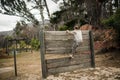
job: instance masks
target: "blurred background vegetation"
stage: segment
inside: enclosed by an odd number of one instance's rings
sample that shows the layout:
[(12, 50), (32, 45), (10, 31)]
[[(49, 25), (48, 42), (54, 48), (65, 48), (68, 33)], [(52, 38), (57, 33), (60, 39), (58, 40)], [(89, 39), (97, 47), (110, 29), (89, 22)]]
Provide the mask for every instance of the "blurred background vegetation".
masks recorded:
[[(0, 3), (0, 13), (2, 14), (18, 16), (24, 18), (22, 21), (18, 21), (15, 28), (14, 27), (13, 33), (12, 35), (6, 36), (0, 35), (0, 46), (1, 48), (5, 48), (6, 44), (6, 39), (14, 39), (14, 38), (18, 39), (23, 38), (28, 39), (28, 41), (23, 41), (19, 42), (20, 47), (22, 47), (22, 48), (26, 46), (30, 47), (36, 50), (38, 50), (40, 45), (39, 38), (39, 31), (42, 27), (43, 28), (46, 30), (58, 30), (63, 31), (68, 29), (69, 30), (73, 30), (73, 26), (76, 24), (77, 24), (81, 27), (79, 28), (84, 27), (81, 29), (85, 29), (85, 26), (82, 25), (88, 24), (92, 26), (92, 30), (94, 34), (95, 46), (96, 50), (98, 48), (106, 49), (104, 50), (114, 49), (118, 49), (120, 48), (119, 44), (120, 46), (120, 0), (52, 0), (54, 3), (59, 4), (59, 10), (54, 12), (55, 13), (50, 13), (50, 10), (47, 3), (49, 1), (45, 0), (1, 0)], [(38, 10), (38, 15), (42, 17), (39, 20), (31, 10)], [(44, 11), (46, 11), (48, 15), (49, 19), (50, 20), (46, 20), (44, 17)], [(31, 6), (29, 5), (28, 7), (28, 3), (33, 5)], [(8, 44), (12, 46), (12, 43), (10, 43)]]

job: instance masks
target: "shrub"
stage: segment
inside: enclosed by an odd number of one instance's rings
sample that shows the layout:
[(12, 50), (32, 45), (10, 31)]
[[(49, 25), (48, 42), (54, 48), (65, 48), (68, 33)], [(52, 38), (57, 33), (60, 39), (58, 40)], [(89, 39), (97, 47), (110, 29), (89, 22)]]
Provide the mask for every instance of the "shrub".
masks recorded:
[(36, 50), (38, 50), (40, 46), (40, 43), (38, 39), (32, 38), (31, 42), (30, 43), (32, 48)]
[(26, 45), (25, 41), (20, 41), (20, 48), (25, 48), (26, 46)]
[(106, 49), (117, 48), (118, 46), (117, 41), (116, 41), (118, 36), (115, 30), (113, 29), (106, 29), (102, 30), (96, 30), (94, 33), (95, 49)]
[(61, 31), (67, 30), (68, 28), (68, 27), (64, 25), (65, 26), (60, 26), (59, 29)]
[[(116, 32), (115, 39), (114, 39), (119, 46), (120, 42), (120, 8), (118, 8), (116, 12), (110, 17), (109, 18), (102, 21), (103, 24), (108, 28), (113, 28), (115, 31)], [(112, 32), (108, 32), (110, 34), (114, 34), (114, 30), (113, 32), (111, 31)], [(107, 31), (106, 33), (107, 35)], [(109, 37), (109, 39), (110, 39), (110, 38)], [(105, 40), (105, 42), (106, 42), (106, 41)]]

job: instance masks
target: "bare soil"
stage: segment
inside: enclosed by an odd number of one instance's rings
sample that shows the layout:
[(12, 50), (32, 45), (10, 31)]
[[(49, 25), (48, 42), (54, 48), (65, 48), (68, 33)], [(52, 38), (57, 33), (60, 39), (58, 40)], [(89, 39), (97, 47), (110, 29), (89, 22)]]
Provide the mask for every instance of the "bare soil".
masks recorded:
[[(99, 54), (95, 54), (95, 58), (96, 68), (92, 68), (82, 69), (70, 72), (61, 73), (54, 75), (50, 75), (45, 79), (48, 80), (120, 80), (120, 52), (118, 51), (114, 52), (110, 52)], [(37, 51), (32, 52), (34, 53), (28, 52), (24, 52), (17, 54), (17, 66), (18, 74), (17, 78), (14, 74), (14, 71), (7, 73), (2, 73), (4, 74), (1, 74), (5, 76), (0, 76), (0, 80), (39, 80), (43, 79), (41, 77), (41, 70), (40, 53)], [(0, 59), (0, 68), (9, 67), (14, 67), (13, 61), (13, 57), (11, 58)], [(60, 57), (64, 57), (64, 55), (50, 55), (50, 54), (45, 57), (47, 58), (53, 58)]]

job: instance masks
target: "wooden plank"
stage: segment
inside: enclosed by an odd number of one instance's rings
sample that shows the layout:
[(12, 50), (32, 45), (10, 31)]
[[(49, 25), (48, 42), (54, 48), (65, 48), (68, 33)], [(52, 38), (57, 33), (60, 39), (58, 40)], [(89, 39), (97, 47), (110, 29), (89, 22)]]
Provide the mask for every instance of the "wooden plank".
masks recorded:
[(15, 76), (17, 76), (17, 68), (16, 57), (16, 50), (14, 48), (14, 64)]
[[(51, 47), (49, 48), (58, 47), (72, 47), (73, 43), (73, 40), (70, 40), (66, 41), (68, 40), (64, 41), (59, 41), (61, 40), (56, 41), (52, 40), (49, 40), (45, 42), (45, 47), (47, 48)], [(87, 39), (85, 40), (82, 42), (81, 42), (80, 46), (89, 46), (90, 44), (89, 40)]]
[(87, 63), (76, 65), (69, 66), (65, 67), (60, 67), (56, 68), (48, 69), (48, 74), (54, 74), (63, 72), (67, 72), (75, 70), (82, 68), (86, 68), (91, 66), (91, 65), (88, 61)]
[(46, 50), (46, 54), (61, 54), (70, 53), (71, 51), (71, 49), (61, 49), (59, 50)]
[[(63, 57), (65, 58), (52, 59), (47, 59), (46, 62), (47, 64), (52, 63), (54, 63), (64, 61), (69, 61), (70, 59), (70, 57)], [(91, 55), (92, 54), (77, 54), (79, 55), (75, 55), (73, 59), (70, 60), (75, 60), (76, 58), (80, 58), (89, 59)]]
[[(66, 33), (66, 31), (45, 31), (45, 40), (67, 40), (75, 38), (74, 37), (74, 36)], [(82, 32), (83, 37), (82, 35), (83, 39), (88, 39), (89, 37), (89, 31), (87, 29), (86, 31), (82, 31)]]
[[(67, 40), (72, 39), (73, 41), (74, 37), (73, 35), (58, 35), (60, 36), (56, 35), (46, 35), (45, 38), (45, 40)], [(88, 39), (89, 37), (89, 35), (83, 35), (82, 38), (84, 39)]]
[[(58, 62), (51, 63), (47, 64), (47, 67), (48, 69), (53, 68), (61, 67), (70, 66), (74, 65), (83, 64), (87, 62), (91, 63), (91, 59), (89, 58), (71, 58)], [(90, 57), (90, 56), (89, 55), (89, 57)]]
[(91, 63), (91, 59), (83, 59), (85, 58), (78, 59), (70, 60), (70, 57), (69, 60), (65, 61), (67, 60), (63, 61), (54, 63), (47, 64), (47, 67), (48, 69), (60, 67), (65, 67), (74, 65), (83, 64), (87, 62)]
[(74, 36), (72, 35), (58, 35), (60, 36), (56, 35), (46, 35), (45, 38), (45, 40), (67, 40), (72, 39), (73, 41)]
[(67, 47), (72, 46), (73, 40), (59, 41), (61, 40), (57, 41), (51, 40), (53, 41), (49, 40), (47, 41), (46, 41), (45, 45), (46, 43), (46, 48), (53, 47), (66, 47), (69, 46)]
[[(45, 31), (45, 36), (48, 35), (59, 35), (57, 36), (62, 35), (66, 35), (66, 31)], [(82, 34), (85, 35), (89, 35), (89, 30), (82, 30)]]
[(40, 46), (40, 50), (41, 60), (42, 72), (42, 77), (45, 78), (47, 77), (47, 69), (45, 59), (45, 52), (44, 39), (44, 33), (42, 29), (40, 32), (40, 44), (41, 42)]
[(89, 32), (90, 40), (90, 45), (91, 57), (91, 63), (92, 67), (95, 67), (95, 62), (94, 53), (94, 49), (93, 40), (93, 36), (92, 31)]
[[(72, 49), (71, 47), (55, 47), (53, 48), (46, 48), (46, 53), (59, 53), (63, 54), (64, 53), (71, 53)], [(77, 48), (76, 51), (76, 52), (80, 52), (79, 51), (81, 52), (88, 51), (90, 50), (90, 47), (88, 46), (81, 47), (81, 46)]]

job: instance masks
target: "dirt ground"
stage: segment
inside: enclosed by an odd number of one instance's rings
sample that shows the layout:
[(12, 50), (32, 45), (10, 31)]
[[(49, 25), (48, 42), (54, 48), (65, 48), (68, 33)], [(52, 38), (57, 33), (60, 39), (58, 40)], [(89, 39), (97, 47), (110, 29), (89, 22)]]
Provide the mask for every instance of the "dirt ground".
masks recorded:
[[(96, 68), (92, 68), (82, 69), (70, 72), (61, 73), (56, 75), (51, 75), (46, 78), (46, 80), (120, 80), (120, 52), (118, 51), (114, 52), (111, 52), (95, 54), (95, 58)], [(29, 52), (25, 52), (17, 54), (17, 68), (18, 76), (16, 77), (15, 78), (14, 71), (6, 73), (1, 74), (4, 76), (0, 76), (0, 80), (39, 80), (43, 79), (41, 77), (41, 68), (40, 63), (41, 65), (40, 58), (40, 53), (35, 51), (33, 53)], [(0, 59), (0, 68), (9, 67), (13, 67), (14, 63), (13, 65), (13, 58), (9, 58), (5, 59)], [(45, 56), (48, 58), (53, 58), (61, 56), (62, 55), (55, 55), (57, 56), (50, 55)]]

